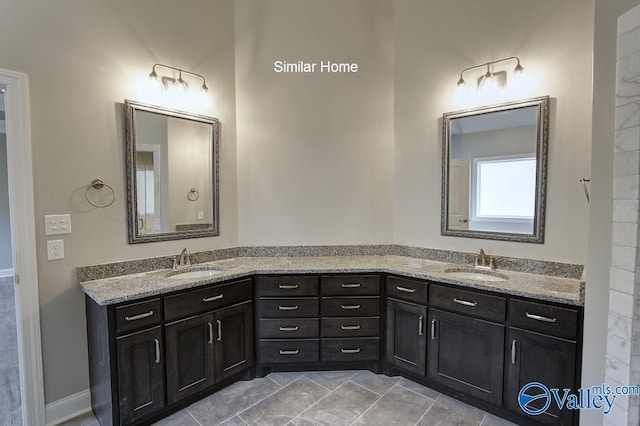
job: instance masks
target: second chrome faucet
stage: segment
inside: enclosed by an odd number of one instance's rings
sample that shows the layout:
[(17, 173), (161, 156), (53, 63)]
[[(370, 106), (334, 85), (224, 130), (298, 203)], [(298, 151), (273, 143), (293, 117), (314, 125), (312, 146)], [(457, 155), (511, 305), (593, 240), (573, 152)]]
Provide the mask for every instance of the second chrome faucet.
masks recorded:
[(177, 255), (173, 257), (173, 268), (175, 271), (178, 267), (187, 266), (191, 266), (190, 252), (188, 248), (184, 248), (181, 252), (180, 255)]
[(479, 269), (492, 270), (496, 269), (494, 260), (492, 256), (487, 256), (482, 248), (478, 252), (475, 257), (474, 267)]

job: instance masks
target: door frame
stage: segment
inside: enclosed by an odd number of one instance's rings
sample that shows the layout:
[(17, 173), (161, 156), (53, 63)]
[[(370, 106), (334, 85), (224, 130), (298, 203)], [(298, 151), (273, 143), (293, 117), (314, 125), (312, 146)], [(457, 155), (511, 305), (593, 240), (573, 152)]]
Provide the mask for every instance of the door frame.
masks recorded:
[(16, 281), (16, 298), (17, 326), (20, 372), (20, 383), (23, 425), (45, 425), (45, 409), (39, 307), (34, 194), (28, 77), (23, 73), (0, 69), (0, 84), (6, 85), (5, 102), (5, 114), (6, 118), (9, 200), (14, 273)]

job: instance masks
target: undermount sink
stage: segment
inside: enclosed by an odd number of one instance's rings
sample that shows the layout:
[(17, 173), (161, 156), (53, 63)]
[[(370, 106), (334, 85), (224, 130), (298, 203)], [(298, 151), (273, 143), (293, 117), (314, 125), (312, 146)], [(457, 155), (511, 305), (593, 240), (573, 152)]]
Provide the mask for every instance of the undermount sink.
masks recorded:
[(493, 272), (478, 270), (447, 269), (445, 272), (448, 276), (455, 278), (467, 279), (479, 281), (492, 282), (501, 282), (510, 279), (506, 276)]
[(181, 279), (204, 278), (213, 276), (221, 272), (219, 269), (199, 269), (197, 270), (192, 270), (181, 272), (173, 272), (166, 278), (171, 279)]

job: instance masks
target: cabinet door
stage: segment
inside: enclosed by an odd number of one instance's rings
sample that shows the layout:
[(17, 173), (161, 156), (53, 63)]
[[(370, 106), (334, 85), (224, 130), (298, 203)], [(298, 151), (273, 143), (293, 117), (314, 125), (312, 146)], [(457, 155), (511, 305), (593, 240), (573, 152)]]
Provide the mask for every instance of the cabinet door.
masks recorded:
[(426, 307), (393, 299), (388, 299), (386, 307), (386, 358), (388, 362), (407, 371), (421, 375), (425, 375), (426, 343), (425, 329), (427, 314)]
[(254, 357), (253, 336), (253, 303), (249, 301), (244, 303), (214, 312), (213, 317), (216, 334), (215, 345), (215, 372), (216, 382), (220, 381), (252, 366)]
[(428, 346), (429, 359), (428, 361), (427, 376), (431, 379), (449, 387), (498, 405), (502, 405), (503, 371), (504, 343), (504, 326), (490, 322), (434, 309), (429, 309), (429, 331), (430, 335)]
[(162, 349), (163, 343), (161, 328), (158, 326), (153, 328), (117, 338), (119, 400), (121, 424), (128, 424), (146, 416), (164, 407), (164, 390)]
[(207, 313), (168, 324), (165, 328), (167, 347), (166, 361), (167, 371), (167, 400), (172, 403), (206, 388), (214, 383), (213, 359), (214, 355), (214, 329), (213, 314)]
[[(531, 382), (538, 382), (550, 388), (565, 389), (575, 389), (575, 382), (576, 342), (515, 328), (508, 328), (508, 338), (505, 398), (505, 404), (509, 409), (531, 418), (540, 423), (550, 425), (571, 425), (574, 412), (566, 409), (561, 412), (553, 402), (545, 413), (535, 416), (529, 416), (522, 411), (518, 403), (518, 395), (523, 386)], [(542, 398), (541, 405), (536, 405), (536, 401), (531, 403), (531, 408), (536, 409), (542, 408), (546, 399)]]

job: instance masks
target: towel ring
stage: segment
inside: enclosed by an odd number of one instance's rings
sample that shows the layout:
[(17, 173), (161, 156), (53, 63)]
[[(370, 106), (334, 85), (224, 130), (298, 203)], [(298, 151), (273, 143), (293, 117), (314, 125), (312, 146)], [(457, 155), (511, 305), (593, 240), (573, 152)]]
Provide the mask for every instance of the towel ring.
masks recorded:
[(195, 188), (191, 188), (188, 194), (187, 193), (187, 198), (191, 201), (197, 201), (199, 197), (199, 193)]
[[(108, 207), (114, 203), (115, 199), (115, 192), (113, 188), (109, 184), (105, 183), (102, 179), (96, 178), (91, 181), (85, 192), (85, 198), (89, 204), (95, 207), (100, 208), (104, 208)], [(100, 205), (95, 203), (90, 200), (89, 195), (89, 190), (92, 188), (99, 190), (106, 186), (111, 192), (111, 196), (112, 200), (105, 204)]]
[(584, 177), (586, 178), (582, 178), (578, 181), (583, 185), (584, 192), (588, 203), (590, 203), (590, 198), (589, 191), (587, 185), (587, 183), (590, 183), (592, 179)]

